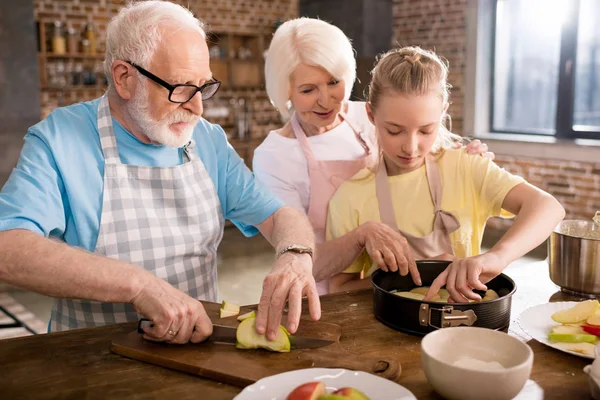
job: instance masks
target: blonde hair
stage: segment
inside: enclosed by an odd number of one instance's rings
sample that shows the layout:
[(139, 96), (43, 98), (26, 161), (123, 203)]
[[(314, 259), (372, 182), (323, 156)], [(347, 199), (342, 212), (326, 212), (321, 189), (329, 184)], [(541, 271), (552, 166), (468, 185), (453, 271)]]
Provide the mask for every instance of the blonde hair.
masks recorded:
[[(449, 103), (450, 85), (447, 80), (448, 76), (448, 65), (447, 61), (431, 51), (425, 50), (419, 47), (404, 47), (391, 50), (381, 56), (371, 73), (372, 77), (365, 96), (372, 109), (376, 110), (382, 96), (387, 93), (421, 95), (434, 90), (438, 91), (445, 108)], [(432, 149), (432, 154), (442, 149), (454, 147), (455, 143), (463, 143), (463, 138), (450, 132), (451, 126), (448, 130), (441, 127)], [(442, 123), (450, 122), (450, 115), (444, 114)]]
[[(114, 88), (112, 76), (112, 65), (115, 60), (131, 61), (147, 69), (151, 60), (165, 34), (170, 34), (177, 30), (186, 29), (198, 32), (206, 39), (204, 23), (195, 17), (192, 12), (183, 6), (166, 1), (149, 0), (145, 1), (131, 2), (126, 6), (120, 9), (118, 14), (108, 23), (106, 37), (106, 51), (104, 63), (104, 71), (107, 77), (109, 90)], [(165, 27), (171, 28), (165, 31)]]
[(293, 110), (289, 102), (290, 96), (290, 78), (292, 73), (299, 64), (304, 64), (322, 67), (336, 79), (345, 81), (345, 95), (344, 100), (348, 100), (356, 77), (356, 63), (351, 42), (339, 28), (326, 22), (316, 19), (303, 17), (286, 21), (278, 28), (273, 37), (266, 56), (265, 67), (266, 90), (270, 100), (284, 118), (289, 118)]

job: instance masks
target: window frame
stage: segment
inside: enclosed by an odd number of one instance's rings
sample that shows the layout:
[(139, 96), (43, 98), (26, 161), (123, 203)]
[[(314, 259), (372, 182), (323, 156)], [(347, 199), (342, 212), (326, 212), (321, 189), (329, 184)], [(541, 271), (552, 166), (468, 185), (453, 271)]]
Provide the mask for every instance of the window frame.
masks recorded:
[(497, 16), (498, 0), (492, 0), (490, 14), (492, 20), (491, 33), (490, 76), (488, 121), (491, 134), (503, 133), (548, 137), (567, 140), (586, 139), (600, 140), (600, 127), (592, 126), (581, 129), (575, 129), (574, 118), (575, 85), (577, 62), (577, 51), (579, 27), (579, 15), (581, 4), (581, 0), (570, 0), (565, 22), (561, 30), (561, 38), (559, 64), (559, 77), (557, 95), (557, 105), (555, 127), (555, 132), (551, 134), (545, 133), (540, 130), (495, 130), (493, 121), (494, 117), (495, 63), (497, 27)]

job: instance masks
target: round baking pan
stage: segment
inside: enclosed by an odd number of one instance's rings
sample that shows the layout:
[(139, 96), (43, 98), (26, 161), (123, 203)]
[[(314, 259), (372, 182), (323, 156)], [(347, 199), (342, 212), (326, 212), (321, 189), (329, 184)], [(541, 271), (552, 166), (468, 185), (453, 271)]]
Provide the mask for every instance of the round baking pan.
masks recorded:
[[(507, 331), (510, 323), (511, 301), (516, 289), (514, 281), (502, 273), (487, 283), (488, 289), (494, 289), (500, 297), (491, 301), (468, 303), (443, 303), (411, 299), (393, 294), (394, 292), (409, 291), (416, 287), (410, 275), (402, 276), (397, 272), (387, 272), (379, 269), (370, 276), (374, 289), (374, 314), (377, 319), (389, 327), (402, 332), (421, 336), (440, 328), (464, 325)], [(429, 260), (421, 260), (416, 262), (421, 278), (423, 286), (430, 286), (435, 279), (450, 263), (449, 261)], [(483, 296), (483, 292), (477, 292)]]

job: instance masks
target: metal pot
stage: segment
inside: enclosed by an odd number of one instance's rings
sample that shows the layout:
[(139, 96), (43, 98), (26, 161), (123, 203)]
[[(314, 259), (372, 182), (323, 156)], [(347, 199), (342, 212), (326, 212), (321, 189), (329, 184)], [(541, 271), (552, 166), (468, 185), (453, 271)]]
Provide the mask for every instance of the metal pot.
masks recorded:
[(600, 294), (600, 210), (591, 221), (577, 220), (566, 220), (561, 222), (552, 233), (548, 242), (549, 270), (551, 280), (567, 292), (594, 296)]
[[(407, 291), (416, 287), (410, 275), (402, 276), (396, 272), (386, 272), (379, 269), (371, 275), (374, 292), (374, 314), (377, 319), (391, 328), (405, 333), (422, 336), (437, 329), (462, 325), (481, 327), (506, 331), (510, 323), (511, 301), (516, 289), (514, 281), (502, 273), (486, 284), (488, 288), (496, 291), (500, 297), (491, 301), (471, 303), (441, 303), (417, 300), (392, 294), (397, 291)], [(428, 287), (440, 273), (444, 271), (451, 262), (436, 260), (418, 260), (417, 264), (423, 285)]]

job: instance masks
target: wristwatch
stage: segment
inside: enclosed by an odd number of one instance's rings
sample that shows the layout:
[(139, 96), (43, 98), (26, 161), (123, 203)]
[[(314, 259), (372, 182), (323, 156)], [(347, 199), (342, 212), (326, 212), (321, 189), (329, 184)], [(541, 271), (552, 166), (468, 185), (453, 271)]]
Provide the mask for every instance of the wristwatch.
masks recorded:
[(287, 252), (292, 252), (300, 254), (309, 254), (312, 260), (313, 254), (313, 249), (309, 247), (301, 245), (294, 244), (288, 246), (284, 248), (278, 253), (276, 258), (278, 258)]

